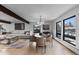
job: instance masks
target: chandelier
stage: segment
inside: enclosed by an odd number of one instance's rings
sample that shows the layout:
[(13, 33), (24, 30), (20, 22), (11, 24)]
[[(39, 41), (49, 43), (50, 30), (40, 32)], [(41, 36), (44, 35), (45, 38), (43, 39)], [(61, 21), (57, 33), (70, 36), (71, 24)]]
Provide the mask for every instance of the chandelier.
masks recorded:
[(43, 25), (44, 23), (44, 21), (42, 21), (42, 16), (40, 16), (40, 19), (38, 23), (37, 21), (37, 25)]

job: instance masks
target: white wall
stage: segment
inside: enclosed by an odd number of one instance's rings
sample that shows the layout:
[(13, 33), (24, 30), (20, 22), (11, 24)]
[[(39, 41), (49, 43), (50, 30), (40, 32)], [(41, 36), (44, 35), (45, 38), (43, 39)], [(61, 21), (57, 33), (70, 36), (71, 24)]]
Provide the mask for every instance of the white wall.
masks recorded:
[(32, 34), (33, 30), (33, 24), (35, 23), (26, 24), (25, 22), (25, 30), (15, 30), (15, 23), (11, 23), (13, 24), (3, 24), (2, 27), (6, 29), (7, 32), (18, 33), (24, 33), (24, 31), (30, 31)]
[(19, 23), (23, 22), (19, 20), (4, 13), (0, 11), (0, 19), (2, 20), (14, 22), (11, 24), (0, 24), (4, 27), (2, 28), (5, 28), (7, 32), (18, 33), (24, 33), (24, 31), (29, 31), (29, 29), (32, 33), (33, 31), (33, 24), (35, 23), (31, 22), (30, 24), (25, 23), (25, 30), (15, 30), (15, 24), (13, 23)]
[[(54, 33), (54, 38), (58, 41), (64, 45), (68, 48), (75, 52), (75, 53), (79, 54), (79, 6), (75, 6), (77, 7), (73, 8), (62, 15), (58, 18), (50, 22), (50, 24), (52, 27), (51, 26), (52, 31), (50, 31)], [(76, 26), (77, 24), (76, 29), (76, 42), (75, 40), (76, 46), (74, 46), (64, 41), (63, 40), (63, 20), (71, 16), (74, 16), (72, 15), (76, 15)], [(56, 22), (59, 22), (57, 21), (62, 21), (62, 32), (61, 39), (58, 39), (56, 36)], [(61, 11), (60, 10), (60, 12), (61, 12)]]
[(24, 33), (24, 31), (31, 31), (32, 29), (32, 24), (26, 24), (25, 22), (25, 30), (15, 30), (15, 24), (11, 24), (13, 25), (13, 33)]

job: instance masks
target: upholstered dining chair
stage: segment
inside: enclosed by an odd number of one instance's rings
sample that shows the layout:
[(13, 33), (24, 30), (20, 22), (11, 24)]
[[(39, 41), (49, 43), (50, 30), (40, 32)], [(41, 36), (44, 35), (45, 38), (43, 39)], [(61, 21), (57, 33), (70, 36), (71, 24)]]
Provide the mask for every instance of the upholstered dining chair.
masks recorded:
[(46, 37), (46, 42), (48, 43), (50, 48), (53, 46), (53, 40), (51, 35), (50, 35)]
[(42, 37), (41, 38), (37, 38), (36, 43), (36, 50), (38, 51), (40, 47), (45, 54), (46, 50), (46, 38)]
[(29, 47), (30, 45), (31, 47), (34, 41), (35, 43), (37, 38), (33, 35), (29, 38), (31, 38), (30, 41)]

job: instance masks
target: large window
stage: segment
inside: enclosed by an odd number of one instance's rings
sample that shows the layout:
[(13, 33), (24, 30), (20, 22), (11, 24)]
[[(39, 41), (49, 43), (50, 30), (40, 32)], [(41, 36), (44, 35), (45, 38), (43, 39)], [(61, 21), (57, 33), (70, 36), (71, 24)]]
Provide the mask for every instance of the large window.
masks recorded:
[(61, 21), (60, 21), (56, 23), (56, 37), (60, 39), (61, 39)]
[(73, 16), (68, 18), (63, 21), (63, 40), (75, 46), (76, 35), (75, 30), (76, 32), (76, 27), (75, 29), (76, 25), (76, 16), (75, 15)]

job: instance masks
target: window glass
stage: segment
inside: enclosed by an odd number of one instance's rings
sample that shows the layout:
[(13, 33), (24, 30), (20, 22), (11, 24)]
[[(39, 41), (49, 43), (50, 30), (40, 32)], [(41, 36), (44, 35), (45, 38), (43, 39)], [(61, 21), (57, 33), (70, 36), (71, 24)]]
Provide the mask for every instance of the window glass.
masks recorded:
[(56, 37), (60, 39), (61, 39), (61, 21), (60, 21), (56, 23)]
[(64, 20), (63, 23), (63, 27), (64, 25), (63, 30), (63, 34), (64, 32), (63, 36), (64, 40), (69, 43), (75, 46), (76, 35), (75, 31), (76, 33), (76, 27), (75, 29), (76, 25), (76, 16), (71, 16), (73, 17), (70, 17)]

